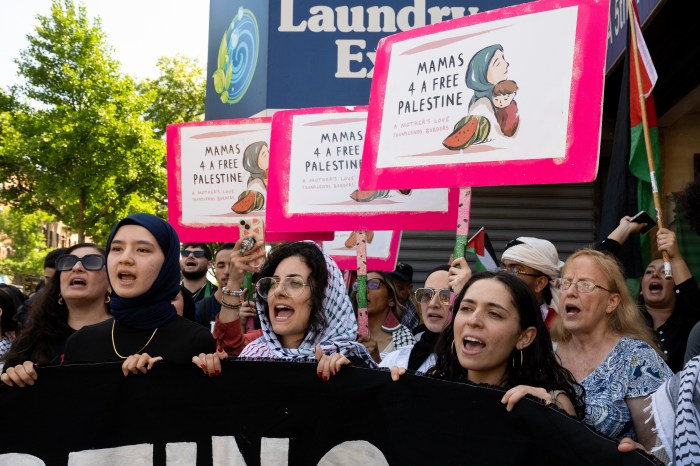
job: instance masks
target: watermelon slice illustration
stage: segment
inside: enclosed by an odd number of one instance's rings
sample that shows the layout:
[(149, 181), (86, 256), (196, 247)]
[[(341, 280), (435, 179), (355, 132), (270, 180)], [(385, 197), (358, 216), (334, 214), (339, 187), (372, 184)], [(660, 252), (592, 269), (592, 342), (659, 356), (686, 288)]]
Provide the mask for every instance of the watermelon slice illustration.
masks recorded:
[(251, 190), (246, 190), (239, 195), (237, 202), (232, 205), (231, 210), (239, 214), (245, 214), (257, 210), (262, 210), (265, 202), (265, 198), (262, 193)]
[(485, 142), (490, 132), (491, 126), (489, 120), (485, 117), (477, 115), (468, 115), (458, 121), (455, 125), (452, 133), (442, 142), (443, 146), (451, 150), (459, 150), (464, 149), (472, 145)]

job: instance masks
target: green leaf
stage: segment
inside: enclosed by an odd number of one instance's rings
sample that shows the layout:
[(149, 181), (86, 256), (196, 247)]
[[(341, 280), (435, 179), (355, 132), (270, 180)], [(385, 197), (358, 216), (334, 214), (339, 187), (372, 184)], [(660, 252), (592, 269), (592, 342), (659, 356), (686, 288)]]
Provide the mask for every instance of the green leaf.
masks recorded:
[(221, 41), (218, 53), (217, 68), (223, 69), (226, 64), (228, 60), (227, 47), (226, 37), (224, 33), (224, 36)]
[(217, 94), (220, 94), (225, 91), (226, 87), (225, 86), (225, 77), (224, 73), (221, 69), (217, 69), (213, 75), (214, 87)]

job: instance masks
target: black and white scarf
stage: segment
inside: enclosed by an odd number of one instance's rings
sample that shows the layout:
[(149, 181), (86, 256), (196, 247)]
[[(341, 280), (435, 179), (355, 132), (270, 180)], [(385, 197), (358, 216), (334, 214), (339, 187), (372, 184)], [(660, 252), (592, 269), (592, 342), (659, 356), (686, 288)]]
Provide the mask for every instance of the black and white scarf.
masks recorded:
[(680, 466), (700, 464), (700, 355), (688, 361), (683, 370), (664, 383), (652, 396), (651, 403), (651, 409), (655, 423), (658, 439), (670, 461), (669, 465)]

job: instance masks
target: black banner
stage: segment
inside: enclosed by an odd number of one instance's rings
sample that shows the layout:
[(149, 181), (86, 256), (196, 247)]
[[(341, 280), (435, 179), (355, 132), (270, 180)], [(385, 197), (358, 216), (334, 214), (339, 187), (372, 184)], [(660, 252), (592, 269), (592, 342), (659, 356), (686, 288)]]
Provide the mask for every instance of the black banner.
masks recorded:
[(598, 434), (564, 414), (533, 399), (523, 399), (510, 414), (500, 402), (503, 391), (407, 375), (395, 384), (386, 371), (346, 367), (327, 383), (316, 377), (316, 364), (279, 362), (225, 361), (221, 376), (209, 378), (195, 367), (158, 363), (149, 374), (122, 376), (119, 364), (79, 365), (40, 369), (37, 385), (23, 389), (3, 387), (0, 391), (0, 464), (11, 462), (13, 457), (1, 454), (21, 453), (34, 456), (51, 465), (75, 464), (175, 464), (237, 464), (314, 465), (319, 464), (464, 465), (642, 465), (657, 464), (641, 453), (618, 454), (617, 443)]

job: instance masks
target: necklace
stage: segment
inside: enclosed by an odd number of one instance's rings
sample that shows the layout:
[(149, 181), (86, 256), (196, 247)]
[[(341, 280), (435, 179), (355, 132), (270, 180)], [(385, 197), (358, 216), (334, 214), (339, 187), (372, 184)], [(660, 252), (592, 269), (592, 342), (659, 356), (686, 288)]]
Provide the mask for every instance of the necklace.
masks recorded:
[[(193, 301), (197, 301), (198, 296), (202, 293), (202, 291), (206, 289), (207, 285), (207, 283), (205, 283), (201, 288), (194, 293), (192, 295), (192, 299)], [(207, 294), (208, 293), (205, 293), (205, 298)]]
[[(118, 357), (122, 359), (126, 359), (128, 357), (123, 356), (118, 352), (116, 348), (114, 334), (116, 321), (113, 321), (112, 329), (111, 332), (111, 336), (113, 349), (115, 353)], [(147, 347), (154, 337), (158, 329), (157, 327), (153, 332), (148, 340), (142, 348), (138, 350), (135, 354), (139, 354)]]

